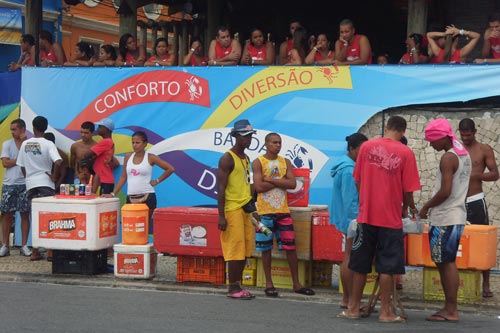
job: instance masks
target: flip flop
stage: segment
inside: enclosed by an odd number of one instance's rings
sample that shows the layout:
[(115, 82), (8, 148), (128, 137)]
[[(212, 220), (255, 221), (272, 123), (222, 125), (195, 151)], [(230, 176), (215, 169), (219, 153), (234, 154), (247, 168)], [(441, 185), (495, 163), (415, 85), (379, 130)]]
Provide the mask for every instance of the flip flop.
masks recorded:
[(392, 319), (379, 319), (378, 322), (381, 323), (405, 323), (406, 321), (406, 319), (399, 316), (396, 317)]
[(254, 297), (253, 295), (246, 290), (241, 290), (238, 292), (232, 293), (227, 295), (227, 297), (235, 299), (248, 300), (253, 299)]
[(271, 288), (266, 288), (264, 291), (266, 296), (269, 297), (274, 297), (274, 298), (279, 296), (279, 294), (277, 290), (276, 291), (275, 287), (269, 287)]
[(340, 318), (354, 320), (359, 320), (360, 318), (361, 317), (352, 316), (347, 313), (347, 311), (343, 311), (336, 315), (337, 318)]
[(312, 296), (316, 294), (315, 293), (312, 289), (304, 287), (303, 288), (296, 290), (294, 290), (294, 292), (300, 294), (308, 296)]
[(451, 319), (439, 313), (435, 313), (426, 318), (426, 321), (437, 322), (444, 322), (457, 323), (458, 321), (458, 319)]
[(482, 296), (484, 298), (488, 298), (493, 297), (493, 292), (491, 291), (483, 291)]

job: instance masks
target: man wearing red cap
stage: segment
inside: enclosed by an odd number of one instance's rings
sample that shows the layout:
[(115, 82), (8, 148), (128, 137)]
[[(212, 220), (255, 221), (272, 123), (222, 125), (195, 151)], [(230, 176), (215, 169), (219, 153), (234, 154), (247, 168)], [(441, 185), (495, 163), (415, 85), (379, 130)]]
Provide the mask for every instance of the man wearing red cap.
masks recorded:
[(430, 209), (429, 219), (430, 223), (429, 232), (429, 240), (432, 260), (437, 264), (445, 297), (445, 303), (443, 308), (425, 319), (429, 321), (458, 321), (458, 315), (457, 296), (459, 284), (458, 270), (455, 262), (459, 244), (466, 220), (466, 210), (465, 203), (472, 166), (468, 152), (456, 138), (449, 123), (446, 119), (437, 119), (430, 122), (425, 129), (425, 138), (436, 151), (444, 151), (439, 166), (432, 198), (420, 210), (421, 217), (426, 218)]

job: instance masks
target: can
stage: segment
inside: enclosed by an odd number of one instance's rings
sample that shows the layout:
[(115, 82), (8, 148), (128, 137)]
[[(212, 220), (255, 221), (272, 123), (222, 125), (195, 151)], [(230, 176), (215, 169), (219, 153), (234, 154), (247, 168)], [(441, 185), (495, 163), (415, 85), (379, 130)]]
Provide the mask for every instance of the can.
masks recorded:
[(84, 184), (80, 184), (79, 187), (79, 195), (84, 196), (86, 195), (86, 185)]
[(71, 184), (69, 185), (70, 187), (69, 195), (75, 195), (75, 184)]
[(65, 195), (70, 195), (70, 184), (65, 184)]
[(60, 189), (59, 194), (62, 195), (66, 195), (66, 184), (60, 184)]
[(85, 194), (86, 196), (90, 196), (92, 193), (92, 186), (90, 185), (85, 185)]

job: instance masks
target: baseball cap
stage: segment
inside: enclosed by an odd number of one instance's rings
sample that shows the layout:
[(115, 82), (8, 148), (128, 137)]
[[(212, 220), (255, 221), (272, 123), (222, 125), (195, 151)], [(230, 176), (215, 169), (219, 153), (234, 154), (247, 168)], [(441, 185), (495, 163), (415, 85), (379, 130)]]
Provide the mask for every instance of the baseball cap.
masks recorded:
[(110, 130), (111, 131), (113, 131), (115, 127), (113, 120), (112, 120), (109, 118), (105, 118), (100, 121), (94, 124), (97, 126), (103, 126)]
[(243, 120), (239, 120), (234, 123), (234, 126), (231, 130), (231, 135), (233, 136), (237, 135), (244, 136), (251, 134), (255, 134), (256, 132), (251, 125), (247, 119), (241, 119)]

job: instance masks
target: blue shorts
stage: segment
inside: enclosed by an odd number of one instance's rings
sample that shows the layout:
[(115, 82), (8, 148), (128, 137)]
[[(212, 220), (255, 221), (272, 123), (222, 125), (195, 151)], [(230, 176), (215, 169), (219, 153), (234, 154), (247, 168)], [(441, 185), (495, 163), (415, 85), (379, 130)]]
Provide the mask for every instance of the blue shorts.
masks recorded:
[(0, 210), (2, 213), (9, 212), (28, 212), (29, 209), (26, 190), (26, 186), (24, 185), (3, 185), (1, 201), (0, 206)]
[(437, 264), (442, 263), (454, 262), (456, 259), (456, 255), (458, 250), (460, 239), (464, 229), (464, 225), (453, 225), (449, 226), (445, 226), (441, 227), (437, 226), (430, 226), (428, 234), (432, 261)]
[(293, 221), (290, 214), (267, 214), (260, 216), (261, 222), (273, 232), (270, 236), (267, 236), (258, 230), (255, 235), (256, 243), (256, 251), (262, 252), (272, 250), (274, 236), (276, 239), (279, 250), (296, 250), (295, 237), (293, 226)]

